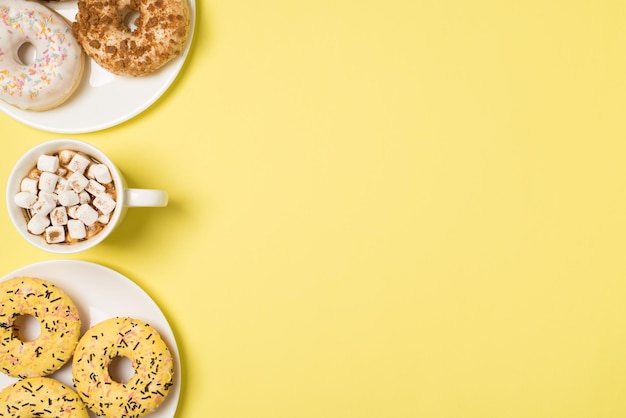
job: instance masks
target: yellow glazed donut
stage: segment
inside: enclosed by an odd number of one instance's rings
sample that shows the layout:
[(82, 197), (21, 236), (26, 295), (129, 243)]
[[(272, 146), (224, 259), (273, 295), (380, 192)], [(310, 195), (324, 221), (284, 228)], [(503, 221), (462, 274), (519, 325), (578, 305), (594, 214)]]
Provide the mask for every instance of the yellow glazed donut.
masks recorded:
[[(73, 381), (77, 391), (89, 409), (101, 416), (124, 418), (137, 418), (151, 413), (164, 401), (173, 383), (173, 359), (168, 348), (156, 330), (151, 326), (139, 320), (131, 318), (111, 318), (96, 324), (85, 333), (77, 345), (72, 364)], [(110, 363), (117, 357), (130, 358), (135, 373), (125, 384), (112, 379), (108, 370)]]
[[(81, 322), (77, 308), (71, 299), (60, 289), (50, 282), (40, 279), (28, 277), (16, 277), (0, 283), (0, 371), (10, 376), (22, 378), (36, 376), (46, 376), (61, 368), (72, 356), (80, 335)], [(37, 338), (31, 341), (23, 341), (19, 331), (13, 323), (19, 315), (31, 315), (40, 322), (40, 332)]]
[[(73, 27), (75, 35), (88, 56), (105, 69), (117, 75), (142, 76), (153, 72), (184, 51), (190, 28), (190, 11), (186, 0), (78, 0), (78, 11)], [(134, 11), (139, 13), (134, 22), (135, 27), (133, 31), (124, 21), (126, 16)]]
[(0, 417), (28, 418), (33, 417), (66, 418), (89, 418), (88, 412), (86, 407), (75, 391), (57, 380), (45, 377), (31, 377), (19, 381), (5, 388), (0, 394)]
[[(70, 25), (58, 14), (44, 5), (32, 1), (16, 0), (0, 0), (0, 98), (13, 106), (24, 109), (38, 111), (47, 110), (58, 106), (71, 96), (80, 82), (84, 66), (84, 55), (80, 46), (73, 34)], [(17, 51), (25, 44), (31, 44), (37, 52), (32, 63), (22, 62)]]

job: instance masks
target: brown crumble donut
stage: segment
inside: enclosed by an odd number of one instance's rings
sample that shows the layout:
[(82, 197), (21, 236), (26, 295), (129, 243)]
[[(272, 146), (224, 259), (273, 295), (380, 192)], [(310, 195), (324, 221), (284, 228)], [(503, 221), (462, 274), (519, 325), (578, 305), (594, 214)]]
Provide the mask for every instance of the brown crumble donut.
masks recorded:
[[(100, 416), (124, 418), (138, 418), (153, 412), (165, 399), (173, 383), (173, 358), (168, 348), (156, 330), (148, 324), (134, 318), (110, 318), (91, 327), (80, 340), (75, 352), (72, 367), (73, 382), (77, 392), (89, 409)], [(116, 381), (110, 376), (109, 367), (113, 360), (119, 357), (130, 359), (135, 373), (126, 383)]]
[[(72, 356), (80, 335), (81, 322), (77, 308), (69, 296), (53, 284), (45, 280), (29, 277), (16, 277), (0, 283), (0, 371), (10, 376), (22, 378), (37, 376), (46, 376), (60, 369)], [(40, 332), (37, 338), (31, 341), (23, 341), (20, 331), (13, 322), (21, 315), (31, 315), (40, 322)]]
[[(137, 77), (152, 73), (183, 52), (190, 29), (190, 11), (186, 0), (78, 0), (78, 11), (73, 28), (76, 37), (88, 56), (105, 69), (115, 74)], [(134, 23), (135, 27), (132, 31), (125, 22), (126, 15), (134, 11), (139, 14)]]
[(51, 378), (43, 377), (32, 377), (18, 381), (2, 390), (0, 394), (0, 417), (12, 417), (16, 418), (25, 417), (72, 418), (89, 418), (88, 411), (85, 405), (74, 390), (60, 382)]

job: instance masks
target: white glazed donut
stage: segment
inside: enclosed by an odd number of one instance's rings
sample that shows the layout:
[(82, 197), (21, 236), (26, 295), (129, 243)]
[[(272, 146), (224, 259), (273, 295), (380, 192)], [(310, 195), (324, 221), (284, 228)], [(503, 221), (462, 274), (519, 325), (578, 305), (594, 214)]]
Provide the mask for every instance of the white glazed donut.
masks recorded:
[[(84, 55), (68, 23), (54, 11), (39, 3), (21, 0), (0, 0), (0, 98), (18, 108), (37, 111), (47, 110), (58, 106), (71, 96), (80, 82), (84, 65)], [(23, 63), (18, 54), (20, 47), (29, 43), (35, 48), (36, 55), (32, 63)]]

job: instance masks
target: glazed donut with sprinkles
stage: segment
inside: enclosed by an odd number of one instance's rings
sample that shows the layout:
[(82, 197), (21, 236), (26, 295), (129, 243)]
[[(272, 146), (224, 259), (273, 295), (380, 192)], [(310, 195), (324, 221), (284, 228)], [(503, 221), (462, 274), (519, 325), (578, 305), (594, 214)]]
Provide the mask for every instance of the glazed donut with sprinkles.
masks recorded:
[[(173, 384), (174, 363), (173, 358), (167, 346), (156, 329), (145, 322), (133, 318), (121, 317), (107, 319), (91, 327), (81, 338), (76, 348), (72, 364), (73, 381), (77, 392), (89, 409), (100, 416), (124, 418), (137, 418), (151, 413), (159, 407), (166, 398)], [(128, 358), (132, 363), (134, 374), (127, 382), (118, 382), (110, 376), (109, 367), (115, 358)]]
[[(81, 320), (76, 306), (67, 294), (52, 283), (42, 279), (27, 277), (16, 277), (0, 283), (0, 371), (10, 376), (20, 378), (49, 375), (58, 370), (71, 359), (80, 336)], [(15, 323), (18, 317), (29, 314), (40, 322), (40, 333), (33, 341), (25, 341)]]
[(89, 416), (87, 408), (75, 391), (59, 381), (46, 377), (32, 377), (18, 381), (2, 390), (0, 394), (0, 417), (11, 417), (16, 418), (23, 417), (88, 418)]
[[(0, 0), (0, 98), (11, 105), (25, 110), (42, 111), (57, 107), (72, 95), (80, 83), (84, 66), (84, 54), (69, 25), (58, 13), (43, 5), (32, 1), (16, 0)], [(34, 47), (35, 55), (32, 61), (20, 58), (20, 51), (26, 44)]]

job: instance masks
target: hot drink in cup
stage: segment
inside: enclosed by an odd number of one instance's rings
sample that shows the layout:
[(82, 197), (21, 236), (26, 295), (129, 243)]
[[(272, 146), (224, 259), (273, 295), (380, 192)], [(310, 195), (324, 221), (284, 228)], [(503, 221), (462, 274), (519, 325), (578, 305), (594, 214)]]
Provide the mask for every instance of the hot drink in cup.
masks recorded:
[(109, 168), (92, 156), (74, 150), (64, 149), (54, 154), (43, 154), (38, 157), (37, 165), (20, 181), (20, 190), (15, 196), (15, 204), (23, 209), (27, 222), (28, 232), (35, 235), (42, 235), (48, 244), (70, 244), (94, 237), (109, 223), (111, 215), (116, 206), (117, 194)]
[(102, 242), (119, 224), (129, 207), (160, 207), (168, 205), (168, 197), (165, 191), (154, 189), (128, 188), (120, 171), (105, 153), (92, 145), (82, 141), (67, 139), (59, 139), (42, 143), (32, 148), (23, 155), (13, 168), (8, 180), (6, 198), (9, 215), (20, 234), (32, 244), (46, 251), (57, 253), (74, 253), (88, 249)]

